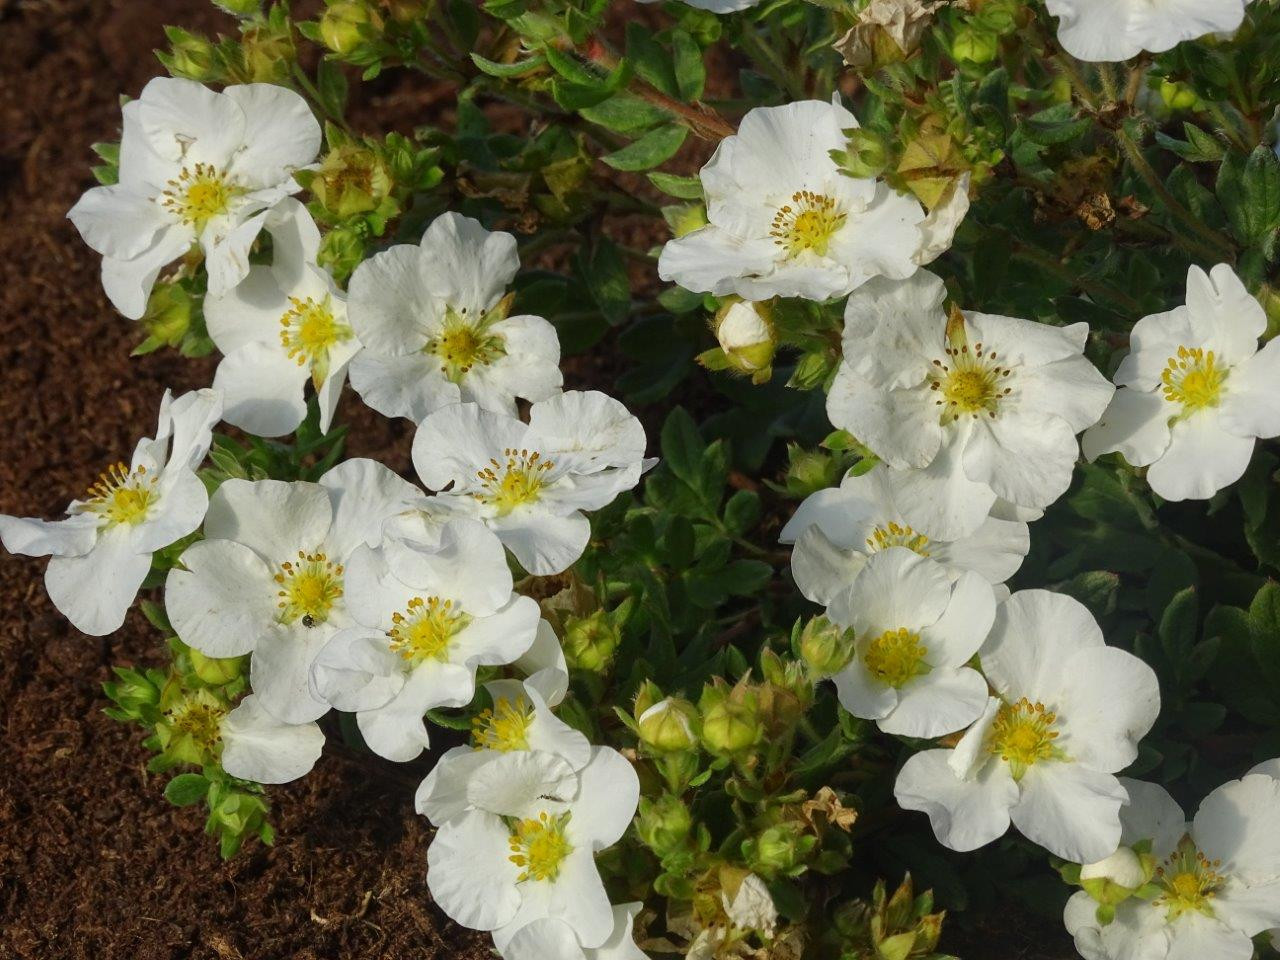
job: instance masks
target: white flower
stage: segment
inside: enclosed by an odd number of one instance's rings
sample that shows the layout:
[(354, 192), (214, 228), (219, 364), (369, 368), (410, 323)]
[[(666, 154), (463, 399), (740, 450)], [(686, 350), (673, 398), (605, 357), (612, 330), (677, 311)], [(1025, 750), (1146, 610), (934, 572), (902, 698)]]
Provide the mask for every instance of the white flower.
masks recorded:
[(855, 179), (842, 174), (829, 154), (847, 146), (844, 130), (859, 126), (853, 115), (839, 104), (813, 100), (753, 109), (741, 121), (738, 133), (723, 140), (701, 173), (709, 225), (666, 243), (659, 260), (659, 276), (694, 291), (737, 295), (749, 300), (765, 300), (775, 296), (796, 296), (819, 300), (842, 296), (875, 276), (908, 277), (918, 268), (914, 258), (923, 241), (920, 226), (926, 214), (918, 202), (873, 179)]
[(339, 710), (356, 713), (359, 728), (368, 746), (381, 756), (398, 761), (412, 760), (430, 742), (423, 718), (429, 708), (466, 706), (474, 698), (476, 667), (508, 664), (527, 651), (534, 640), (540, 617), (537, 601), (512, 592), (512, 578), (501, 543), (481, 522), (459, 518), (445, 525), (438, 543), (428, 546), (390, 539), (380, 548), (358, 547), (346, 564), (344, 589), (347, 613), (358, 625), (338, 632), (319, 653), (312, 667), (313, 692)]
[(519, 268), (515, 238), (506, 232), (489, 233), (476, 220), (445, 212), (428, 227), (419, 245), (396, 245), (359, 264), (349, 283), (350, 321), (365, 350), (351, 365), (351, 384), (369, 406), (388, 417), (406, 417), (418, 423), (435, 410), (460, 402), (475, 402), (486, 410), (515, 415), (517, 397), (536, 402), (558, 394), (562, 383), (559, 341), (554, 328), (543, 318), (529, 315), (506, 317), (510, 302), (503, 294)]
[(1160, 891), (1154, 899), (1128, 898), (1117, 906), (1114, 920), (1103, 927), (1096, 918), (1097, 903), (1084, 892), (1076, 893), (1067, 904), (1063, 921), (1086, 960), (1247, 960), (1255, 954), (1252, 938), (1280, 924), (1280, 813), (1280, 781), (1264, 775), (1252, 774), (1218, 787), (1203, 801), (1191, 824), (1186, 823), (1182, 810), (1161, 786), (1126, 779), (1129, 801), (1121, 812), (1122, 842), (1127, 845), (1150, 840), (1158, 871), (1152, 881)]
[(1257, 342), (1267, 325), (1265, 313), (1228, 265), (1219, 264), (1207, 275), (1195, 265), (1188, 272), (1186, 304), (1166, 313), (1144, 317), (1135, 324), (1130, 336), (1130, 351), (1118, 367), (1114, 380), (1120, 387), (1098, 425), (1087, 432), (1082, 440), (1085, 454), (1090, 458), (1117, 450), (1134, 466), (1148, 466), (1147, 479), (1154, 491), (1166, 500), (1205, 499), (1242, 477), (1252, 455), (1256, 439), (1280, 436), (1280, 339), (1273, 340), (1259, 351)]
[(471, 781), (480, 769), (513, 752), (535, 751), (562, 758), (569, 774), (579, 772), (591, 758), (591, 747), (586, 737), (555, 717), (547, 703), (568, 678), (558, 671), (542, 670), (523, 681), (500, 680), (485, 684), (493, 706), (482, 712), (473, 723), (472, 745), (452, 748), (442, 755), (415, 793), (415, 810), (438, 826), (474, 807), (469, 794)]
[(322, 752), (324, 736), (316, 723), (290, 724), (282, 723), (261, 707), (257, 697), (251, 694), (243, 698), (233, 709), (206, 690), (198, 689), (187, 694), (166, 711), (166, 729), (192, 738), (203, 749), (220, 757), (220, 765), (231, 776), (259, 783), (270, 784), (285, 783), (308, 774)]
[(1096, 422), (1115, 390), (1082, 354), (1089, 328), (1083, 322), (1060, 328), (1021, 319), (975, 313), (948, 317), (941, 308), (947, 292), (938, 277), (922, 270), (906, 281), (875, 280), (851, 294), (845, 310), (844, 358), (826, 403), (831, 422), (854, 435), (900, 474), (893, 478), (895, 501), (909, 524), (930, 537), (955, 541), (975, 531), (989, 517), (998, 498), (1022, 508), (1041, 510), (1066, 492), (1079, 451), (1075, 434)]
[(605, 942), (596, 948), (583, 948), (571, 926), (560, 919), (546, 918), (533, 921), (516, 932), (501, 952), (503, 960), (647, 960), (647, 955), (635, 945), (633, 931), (635, 918), (644, 905), (640, 901), (612, 907), (614, 926), (613, 932)]
[(304, 205), (288, 197), (269, 212), (263, 224), (272, 237), (272, 264), (253, 266), (242, 283), (221, 295), (208, 294), (203, 302), (208, 333), (224, 357), (217, 369), (213, 385), (224, 392), (226, 421), (262, 438), (280, 436), (294, 431), (306, 416), (305, 385), (310, 380), (318, 397), (321, 430), (327, 432), (347, 374), (347, 365), (361, 348), (347, 322), (346, 297), (327, 272), (315, 263), (320, 241), (319, 231)]
[[(839, 487), (819, 491), (804, 499), (778, 536), (782, 543), (794, 543), (791, 561), (792, 573), (802, 593), (812, 601), (826, 605), (852, 582), (869, 557), (892, 546), (906, 547), (940, 564), (952, 581), (969, 569), (997, 586), (1017, 572), (1030, 547), (1027, 523), (990, 514), (971, 534), (949, 541), (933, 539), (913, 529), (895, 503), (894, 488), (899, 475), (887, 466), (879, 465), (861, 476), (846, 476)], [(1008, 595), (1003, 586), (997, 596)]]
[(464, 402), (434, 412), (420, 425), (413, 442), (413, 460), (420, 478), (447, 510), (474, 515), (488, 524), (529, 573), (541, 576), (562, 572), (579, 558), (588, 540), (591, 526), (582, 511), (599, 509), (638, 482), (644, 463), (645, 434), (640, 423), (622, 404), (597, 391), (571, 391), (531, 405), (529, 423)]
[(350, 625), (345, 588), (345, 564), (359, 545), (380, 545), (384, 520), (421, 498), (421, 492), (380, 464), (366, 459), (351, 459), (329, 470), (317, 483), (227, 479), (212, 496), (204, 527), (205, 538), (188, 548), (168, 577), (164, 601), (172, 624), (182, 641), (211, 657), (230, 657), (252, 652), (249, 679), (261, 705), (283, 722), (301, 723), (319, 718), (329, 707), (309, 691), (310, 663), (338, 629)]
[(428, 851), (428, 885), (435, 902), (455, 921), (469, 928), (493, 931), (496, 946), (502, 952), (521, 928), (541, 918), (556, 917), (568, 925), (584, 948), (603, 945), (615, 931), (614, 915), (594, 860), (595, 854), (619, 841), (630, 824), (638, 803), (639, 781), (629, 762), (613, 749), (595, 746), (590, 760), (578, 775), (565, 777), (567, 766), (560, 757), (536, 752), (510, 753), (477, 772), (469, 790), (477, 807), (441, 825)]
[(188, 393), (174, 400), (167, 390), (162, 401), (156, 437), (140, 440), (129, 465), (118, 463), (102, 474), (82, 499), (73, 501), (67, 508), (68, 518), (56, 521), (0, 515), (0, 540), (11, 553), (33, 556), (52, 556), (45, 573), (45, 587), (54, 605), (83, 633), (101, 636), (118, 629), (151, 567), (153, 552), (173, 543), (198, 529), (210, 501), (196, 470), (209, 449), (213, 428), (221, 416), (222, 400), (218, 392), (206, 389)]
[(1240, 26), (1247, 0), (1047, 0), (1048, 12), (1060, 18), (1058, 38), (1063, 48), (1074, 57), (1089, 62), (1119, 62), (1131, 59), (1143, 51), (1162, 53), (1182, 42), (1218, 32), (1232, 32)]
[(68, 214), (88, 245), (103, 255), (102, 278), (106, 294), (119, 311), (133, 320), (142, 316), (159, 270), (198, 244), (205, 255), (209, 293), (221, 295), (239, 283), (250, 271), (248, 253), (265, 220), (267, 210), (299, 188), (291, 173), (316, 159), (322, 132), (303, 97), (283, 87), (261, 83), (227, 86), (221, 94), (187, 79), (155, 78), (146, 85), (139, 99), (123, 106), (123, 130), (119, 160), (119, 183), (88, 190)]
[(992, 697), (982, 718), (969, 729), (954, 749), (929, 750), (910, 757), (899, 775), (894, 793), (903, 808), (927, 812), (940, 843), (959, 852), (975, 849), (1003, 835), (1011, 821), (1024, 835), (1057, 856), (1078, 863), (1095, 862), (1117, 850), (1120, 837), (1119, 811), (1127, 795), (1113, 774), (1136, 759), (1138, 740), (1150, 729), (1159, 711), (1159, 687), (1152, 669), (1132, 654), (1105, 646), (1096, 621), (1085, 607), (1073, 598), (1038, 589), (1016, 592), (999, 607), (991, 634), (980, 651), (981, 667), (997, 696)]
[(850, 663), (833, 677), (841, 704), (854, 716), (875, 720), (883, 732), (926, 739), (958, 731), (979, 718), (987, 704), (987, 684), (978, 672), (964, 665), (974, 656), (990, 631), (997, 606), (991, 585), (974, 571), (964, 571), (953, 583), (942, 566), (898, 545), (871, 556), (848, 589), (837, 596), (828, 610), (829, 619), (855, 631), (855, 653)]
[(777, 908), (764, 882), (756, 874), (748, 874), (741, 882), (731, 899), (723, 889), (720, 894), (723, 908), (731, 925), (740, 930), (757, 931), (767, 938), (773, 935), (778, 916)]

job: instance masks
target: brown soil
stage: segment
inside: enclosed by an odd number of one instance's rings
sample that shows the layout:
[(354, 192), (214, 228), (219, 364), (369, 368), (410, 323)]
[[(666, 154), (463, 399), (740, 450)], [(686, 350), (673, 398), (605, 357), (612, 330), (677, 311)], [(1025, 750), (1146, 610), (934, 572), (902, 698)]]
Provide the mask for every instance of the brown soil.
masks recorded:
[[(264, 959), (489, 957), (484, 939), (453, 925), (431, 904), (424, 880), (428, 827), (412, 810), (412, 789), (425, 764), (398, 766), (329, 748), (311, 776), (272, 793), (278, 840), (272, 849), (255, 843), (229, 864), (220, 862), (197, 809), (175, 810), (161, 797), (162, 779), (147, 774), (139, 732), (104, 717), (101, 688), (112, 664), (153, 664), (161, 660), (157, 634), (135, 613), (118, 633), (102, 640), (80, 636), (52, 608), (40, 583), (43, 561), (2, 556), (0, 572), (0, 957), (47, 960), (255, 960)], [(185, 360), (168, 351), (130, 359), (137, 328), (114, 314), (100, 291), (97, 257), (82, 244), (64, 214), (91, 181), (89, 144), (117, 136), (117, 93), (135, 94), (161, 69), (149, 51), (163, 44), (162, 23), (213, 31), (228, 24), (205, 0), (0, 0), (0, 396), (0, 512), (53, 517), (151, 424), (164, 387), (184, 390), (209, 383), (212, 362)], [(408, 468), (408, 434), (351, 403), (352, 452), (379, 457), (396, 469)], [(362, 109), (400, 129), (441, 117), (439, 90), (395, 87), (369, 99)], [(964, 954), (969, 960), (1068, 957), (1061, 948), (983, 933)]]

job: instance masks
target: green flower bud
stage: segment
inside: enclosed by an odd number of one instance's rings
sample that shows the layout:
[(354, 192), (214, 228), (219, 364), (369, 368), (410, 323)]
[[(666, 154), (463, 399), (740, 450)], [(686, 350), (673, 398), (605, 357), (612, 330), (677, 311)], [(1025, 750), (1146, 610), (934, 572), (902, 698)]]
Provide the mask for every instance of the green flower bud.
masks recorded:
[(347, 55), (378, 33), (382, 27), (381, 19), (375, 10), (366, 3), (359, 0), (340, 0), (330, 4), (321, 18), (319, 27), (322, 40), (329, 49), (340, 56)]
[(1149, 851), (1122, 846), (1111, 856), (1094, 863), (1082, 865), (1079, 872), (1079, 884), (1099, 905), (1099, 918), (1105, 925), (1113, 916), (1115, 907), (1136, 894), (1153, 878), (1156, 868), (1156, 861)]
[(837, 625), (822, 615), (811, 619), (802, 629), (799, 641), (799, 654), (815, 679), (830, 677), (844, 668), (853, 657), (855, 641), (854, 631)]
[(966, 26), (958, 30), (952, 45), (952, 54), (957, 62), (981, 65), (989, 63), (996, 58), (999, 51), (999, 39), (996, 34)]
[(162, 344), (173, 347), (179, 346), (190, 327), (192, 316), (192, 297), (180, 283), (157, 283), (152, 290), (141, 322), (149, 337)]
[(889, 147), (883, 136), (877, 132), (866, 128), (856, 128), (845, 132), (848, 137), (847, 147), (838, 160), (842, 172), (856, 178), (874, 178), (880, 175), (889, 165), (891, 153)]
[(241, 45), (246, 66), (247, 78), (250, 82), (266, 82), (281, 81), (288, 77), (296, 60), (296, 48), (290, 29), (277, 30), (265, 25), (245, 31)]
[(777, 344), (771, 308), (768, 304), (743, 301), (735, 297), (727, 300), (715, 316), (713, 328), (729, 369), (752, 376), (753, 380), (758, 383), (768, 381)]
[(164, 755), (169, 761), (200, 766), (216, 763), (221, 753), (221, 722), (229, 711), (228, 703), (205, 688), (185, 693), (171, 685), (164, 693), (163, 698), (167, 702), (165, 713), (156, 726), (156, 734)]
[(648, 707), (638, 718), (641, 742), (655, 752), (662, 753), (689, 751), (697, 748), (697, 728), (699, 717), (696, 707), (687, 701), (679, 698), (666, 698)]
[(678, 238), (690, 233), (708, 224), (705, 206), (701, 203), (691, 203), (679, 205), (671, 205), (661, 208), (664, 218), (671, 229), (674, 237)]
[(839, 480), (847, 459), (836, 457), (825, 451), (819, 450), (807, 450), (796, 443), (789, 443), (787, 448), (788, 456), (788, 466), (785, 478), (786, 491), (796, 497), (806, 497), (815, 492), (834, 486)]
[(375, 210), (391, 192), (393, 181), (387, 166), (377, 152), (367, 147), (352, 143), (339, 146), (328, 153), (310, 181), (309, 188), (319, 203), (338, 220)]
[(1175, 111), (1188, 111), (1197, 108), (1200, 103), (1200, 99), (1194, 90), (1187, 84), (1170, 80), (1165, 78), (1161, 83), (1159, 90), (1160, 96), (1165, 105)]
[(816, 845), (817, 837), (803, 832), (803, 825), (799, 823), (785, 823), (769, 827), (755, 838), (744, 843), (744, 855), (753, 871), (766, 878), (793, 874), (799, 871)]
[(243, 675), (246, 657), (218, 658), (209, 657), (190, 647), (187, 652), (192, 666), (192, 672), (203, 682), (212, 686), (221, 686), (231, 682)]
[(741, 755), (752, 750), (761, 742), (764, 732), (757, 698), (753, 695), (741, 700), (723, 699), (703, 711), (702, 742), (709, 752), (723, 756)]
[(655, 800), (641, 796), (639, 804), (637, 827), (641, 840), (661, 859), (683, 852), (687, 847), (693, 827), (692, 815), (688, 808), (678, 796), (668, 793)]
[(171, 45), (171, 50), (160, 57), (173, 76), (205, 83), (221, 79), (222, 72), (218, 65), (214, 44), (205, 38), (176, 27), (167, 27), (165, 31)]
[(357, 226), (332, 229), (322, 237), (317, 259), (320, 264), (328, 267), (331, 273), (340, 280), (348, 276), (363, 259), (365, 250), (365, 232)]
[(584, 618), (571, 617), (567, 622), (562, 644), (567, 661), (570, 667), (595, 673), (603, 672), (608, 666), (621, 639), (620, 632), (606, 611), (600, 610)]

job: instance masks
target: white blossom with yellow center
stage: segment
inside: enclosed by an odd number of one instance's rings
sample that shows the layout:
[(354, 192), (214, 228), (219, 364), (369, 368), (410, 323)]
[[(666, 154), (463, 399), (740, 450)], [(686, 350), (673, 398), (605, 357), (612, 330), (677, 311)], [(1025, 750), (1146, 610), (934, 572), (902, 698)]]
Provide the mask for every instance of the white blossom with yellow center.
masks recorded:
[(300, 188), (291, 174), (316, 159), (322, 132), (305, 100), (288, 88), (272, 84), (230, 85), (218, 93), (190, 80), (163, 77), (150, 80), (139, 98), (124, 105), (118, 183), (87, 190), (68, 215), (90, 247), (103, 255), (102, 280), (107, 295), (120, 312), (133, 320), (143, 316), (154, 280), (165, 266), (197, 247), (204, 256), (210, 294), (221, 297), (243, 281), (250, 270), (249, 253), (269, 210)]
[(350, 459), (331, 469), (316, 482), (226, 480), (211, 497), (203, 538), (186, 549), (166, 581), (165, 606), (176, 633), (184, 642), (210, 657), (231, 657), (251, 653), (251, 685), (262, 708), (286, 724), (308, 723), (320, 717), (330, 706), (313, 691), (310, 678), (312, 662), (338, 632), (352, 625), (351, 557), (362, 547), (382, 545), (384, 522), (420, 500), (422, 492), (380, 464), (366, 459)]
[(214, 390), (199, 390), (174, 399), (167, 391), (162, 401), (156, 437), (140, 440), (129, 463), (119, 462), (108, 468), (80, 499), (69, 504), (66, 519), (54, 521), (0, 515), (0, 540), (10, 553), (51, 557), (45, 576), (46, 588), (55, 606), (80, 630), (91, 635), (106, 635), (120, 627), (151, 566), (153, 552), (180, 540), (198, 528), (210, 501), (196, 471), (209, 449), (213, 427), (221, 417), (222, 397)]
[(845, 308), (844, 357), (828, 397), (827, 408), (832, 424), (853, 434), (887, 465), (896, 504), (906, 524), (932, 540), (955, 541), (972, 536), (993, 514), (1032, 519), (1067, 490), (1079, 452), (1075, 434), (1096, 423), (1115, 390), (1082, 354), (1089, 328), (1083, 323), (1060, 327), (1009, 317), (943, 310), (946, 291), (940, 279), (923, 270), (904, 282), (876, 278), (850, 296)]
[[(892, 546), (904, 547), (941, 565), (950, 580), (956, 580), (966, 571), (973, 571), (993, 585), (1000, 585), (1018, 570), (1031, 544), (1026, 523), (1004, 514), (996, 507), (971, 534), (952, 540), (935, 539), (914, 528), (898, 509), (893, 489), (894, 472), (880, 464), (862, 475), (844, 477), (839, 487), (818, 491), (805, 499), (779, 534), (779, 541), (793, 544), (791, 571), (801, 592), (813, 602), (829, 605), (838, 593), (849, 586), (870, 557)], [(1001, 585), (996, 596), (1008, 595)]]
[(1077, 863), (1094, 863), (1114, 853), (1121, 839), (1120, 810), (1127, 793), (1114, 775), (1136, 759), (1139, 739), (1151, 728), (1159, 711), (1159, 685), (1151, 668), (1130, 653), (1105, 646), (1097, 621), (1081, 603), (1069, 597), (1040, 589), (1016, 592), (998, 607), (991, 631), (978, 653), (981, 667), (993, 692), (982, 715), (950, 749), (930, 749), (912, 756), (902, 768), (894, 792), (902, 808), (927, 812), (938, 840), (953, 850), (969, 851), (1004, 835), (1011, 822), (1027, 837), (1055, 855)]
[(1065, 907), (1064, 922), (1086, 960), (1127, 960), (1143, 956), (1171, 960), (1249, 960), (1254, 954), (1253, 938), (1280, 925), (1280, 843), (1275, 826), (1280, 820), (1280, 780), (1256, 770), (1243, 778), (1220, 785), (1203, 800), (1193, 820), (1188, 823), (1181, 808), (1161, 785), (1121, 779), (1129, 799), (1120, 813), (1122, 849), (1147, 842), (1156, 868), (1142, 896), (1128, 898), (1116, 906), (1114, 918), (1105, 925), (1098, 921), (1098, 904), (1084, 890), (1074, 895)]
[(413, 462), (426, 487), (439, 491), (434, 499), (449, 511), (474, 516), (488, 525), (528, 572), (541, 576), (562, 572), (580, 556), (589, 538), (589, 523), (582, 511), (599, 509), (636, 484), (647, 464), (644, 459), (645, 439), (643, 428), (621, 403), (601, 393), (571, 391), (531, 405), (528, 424), (468, 402), (433, 412), (419, 427), (413, 445)]
[(1145, 467), (1149, 486), (1165, 500), (1206, 499), (1244, 475), (1257, 440), (1280, 436), (1280, 341), (1273, 339), (1259, 350), (1258, 339), (1268, 326), (1265, 312), (1228, 265), (1217, 265), (1207, 274), (1195, 265), (1189, 269), (1185, 305), (1138, 320), (1130, 334), (1130, 350), (1114, 374), (1118, 390), (1098, 424), (1083, 435), (1083, 451), (1090, 458), (1117, 451), (1134, 467)]
[(530, 315), (509, 316), (512, 300), (506, 289), (520, 267), (514, 237), (506, 232), (487, 232), (478, 221), (450, 212), (441, 215), (428, 226), (419, 245), (397, 244), (360, 263), (350, 281), (350, 322), (366, 349), (351, 365), (351, 383), (367, 405), (389, 417), (406, 417), (418, 423), (436, 409), (460, 402), (473, 402), (490, 411), (515, 415), (517, 398), (535, 402), (555, 395), (561, 389), (560, 348), (555, 328), (543, 318)]
[(347, 320), (346, 296), (327, 272), (316, 264), (320, 241), (320, 232), (304, 205), (288, 197), (266, 215), (265, 228), (272, 238), (272, 263), (252, 266), (244, 282), (222, 294), (207, 294), (203, 307), (208, 332), (223, 356), (213, 382), (226, 398), (225, 420), (251, 433), (265, 438), (293, 433), (306, 417), (308, 386), (318, 402), (320, 430), (328, 432), (352, 360), (361, 348)]
[[(348, 561), (346, 608), (355, 625), (336, 634), (319, 654), (311, 670), (311, 687), (319, 696), (341, 710), (353, 712), (366, 743), (379, 755), (398, 761), (412, 760), (430, 742), (423, 715), (436, 707), (464, 707), (474, 699), (476, 668), (511, 664), (529, 650), (537, 634), (540, 617), (536, 600), (513, 594), (513, 582), (502, 545), (491, 531), (475, 519), (457, 518), (444, 523), (437, 540), (428, 543), (390, 538), (380, 548), (360, 547)], [(522, 701), (506, 707), (495, 703), (502, 719), (494, 719), (491, 737), (515, 747), (530, 731), (520, 724), (528, 718)]]
[(966, 666), (986, 638), (995, 616), (996, 602), (992, 586), (977, 573), (965, 571), (953, 582), (944, 567), (905, 546), (891, 546), (870, 556), (849, 587), (834, 598), (826, 613), (830, 620), (855, 632), (855, 654), (847, 666), (832, 677), (841, 703), (854, 716), (875, 720), (882, 731), (903, 736), (930, 738), (956, 732), (976, 720), (987, 705), (987, 686), (980, 673)]
[(747, 300), (765, 300), (775, 296), (798, 296), (819, 301), (843, 295), (876, 276), (903, 278), (914, 273), (925, 252), (924, 209), (914, 200), (873, 179), (857, 179), (841, 174), (829, 153), (847, 148), (845, 131), (859, 126), (854, 116), (838, 103), (812, 100), (749, 110), (735, 135), (725, 138), (701, 172), (709, 224), (666, 243), (658, 263), (659, 276), (691, 290), (719, 295), (735, 294)]
[(1059, 18), (1058, 39), (1064, 50), (1077, 59), (1089, 62), (1120, 62), (1130, 60), (1144, 51), (1163, 54), (1181, 42), (1216, 33), (1231, 33), (1241, 25), (1247, 0), (1099, 0), (1047, 0), (1048, 12)]
[(527, 926), (553, 917), (565, 925), (580, 948), (598, 949), (615, 937), (616, 920), (595, 864), (595, 855), (618, 841), (629, 826), (638, 804), (639, 782), (633, 767), (622, 755), (607, 747), (592, 747), (588, 762), (574, 775), (562, 757), (536, 750), (506, 753), (472, 774), (466, 793), (472, 805), (441, 823), (428, 852), (428, 885), (435, 903), (454, 920), (470, 928), (493, 932), (495, 946), (502, 953)]

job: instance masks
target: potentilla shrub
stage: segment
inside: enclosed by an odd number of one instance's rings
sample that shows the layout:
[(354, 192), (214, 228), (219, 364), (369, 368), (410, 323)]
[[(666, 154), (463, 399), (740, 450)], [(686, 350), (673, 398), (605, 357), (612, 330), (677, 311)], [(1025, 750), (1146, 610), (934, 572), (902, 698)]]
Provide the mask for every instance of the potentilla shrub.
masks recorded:
[[(414, 808), (436, 827), (423, 871), (436, 904), (511, 960), (939, 958), (944, 911), (998, 923), (1008, 907), (1059, 914), (1087, 960), (1249, 960), (1280, 922), (1280, 679), (1280, 506), (1274, 438), (1280, 434), (1280, 164), (1274, 146), (1280, 89), (1280, 10), (1272, 0), (848, 0), (716, 0), (643, 6), (624, 0), (330, 0), (313, 21), (249, 0), (219, 0), (239, 30), (212, 40), (173, 26), (161, 76), (123, 106), (119, 142), (98, 144), (97, 180), (68, 215), (101, 260), (104, 291), (149, 350), (220, 356), (210, 387), (160, 401), (158, 427), (54, 521), (0, 517), (9, 552), (47, 557), (50, 599), (84, 634), (112, 634), (136, 602), (158, 631), (156, 668), (117, 668), (107, 713), (142, 728), (171, 802), (203, 805), (224, 857), (272, 836), (268, 786), (306, 776), (333, 740), (423, 773)], [(360, 404), (401, 422), (411, 475), (344, 453), (347, 416)], [(382, 132), (369, 120), (377, 98), (399, 132)]]

